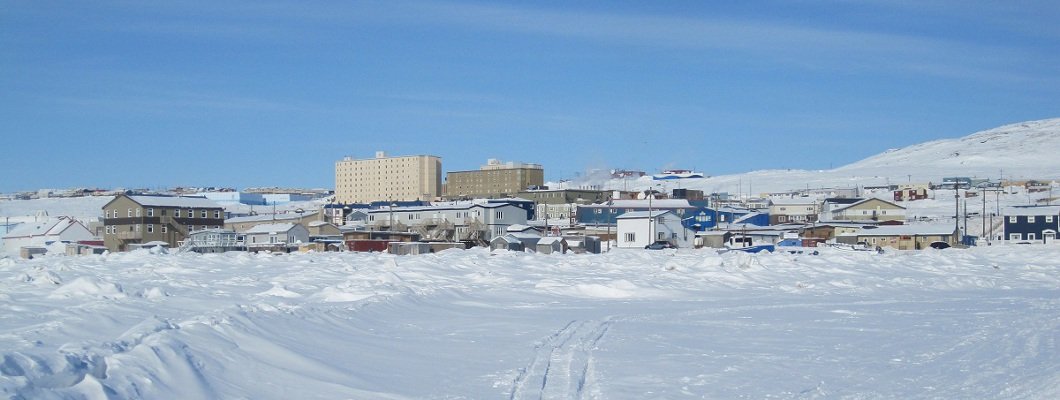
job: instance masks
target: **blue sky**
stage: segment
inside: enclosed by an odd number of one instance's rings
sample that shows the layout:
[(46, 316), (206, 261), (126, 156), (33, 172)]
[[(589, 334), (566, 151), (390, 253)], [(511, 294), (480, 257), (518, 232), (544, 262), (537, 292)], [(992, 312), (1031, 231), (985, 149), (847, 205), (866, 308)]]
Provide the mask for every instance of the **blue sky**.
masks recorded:
[(1053, 1), (985, 2), (857, 1), (663, 2), (297, 1), (58, 2), (45, 0), (0, 2), (0, 192), (65, 187), (269, 186), (332, 187), (334, 162), (347, 155), (362, 159), (381, 149), (393, 155), (431, 154), (443, 157), (444, 171), (475, 169), (489, 158), (544, 164), (548, 180), (568, 179), (589, 168), (628, 168), (653, 172), (666, 167), (694, 168), (713, 175), (777, 168), (819, 169), (835, 167), (893, 148), (941, 138), (957, 137), (1008, 123), (1060, 116), (1060, 3)]

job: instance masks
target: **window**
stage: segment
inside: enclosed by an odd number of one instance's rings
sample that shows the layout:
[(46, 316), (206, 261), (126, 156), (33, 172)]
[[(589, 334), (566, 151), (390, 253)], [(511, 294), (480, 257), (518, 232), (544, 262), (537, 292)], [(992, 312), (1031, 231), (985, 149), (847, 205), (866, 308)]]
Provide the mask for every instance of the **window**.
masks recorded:
[(202, 210), (201, 213), (201, 218), (208, 218), (208, 210)]
[(105, 218), (109, 219), (110, 218), (111, 218), (110, 210), (105, 210)]
[(161, 228), (161, 233), (168, 233), (168, 226), (166, 225), (162, 225)]
[(141, 226), (140, 224), (136, 224), (135, 227), (135, 232), (140, 232), (141, 230)]
[(1034, 233), (1028, 233), (1027, 235), (1027, 239), (1030, 240), (1036, 240), (1036, 234)]
[(147, 217), (154, 217), (154, 209), (152, 208), (148, 208), (146, 213)]
[(189, 209), (187, 213), (189, 219), (190, 218), (194, 218), (195, 212), (194, 214), (194, 209)]
[(495, 216), (495, 218), (499, 219), (503, 219), (504, 217), (504, 215), (502, 211), (496, 211)]
[(1035, 223), (1035, 216), (1027, 216), (1027, 223)]
[(1021, 240), (1021, 234), (1017, 233), (1011, 233), (1009, 237), (1009, 240)]
[(219, 219), (221, 218), (220, 214), (220, 210), (215, 210), (214, 213), (214, 217), (215, 219)]
[(154, 231), (153, 224), (148, 224), (146, 229), (147, 233), (153, 233)]
[(635, 242), (635, 233), (625, 233), (625, 241), (628, 242)]
[(1010, 216), (1009, 218), (1009, 222), (1012, 223), (1016, 223), (1017, 221), (1017, 217), (1015, 216)]
[(141, 208), (137, 208), (136, 210), (135, 208), (135, 216), (137, 217), (141, 217), (142, 215), (142, 210)]
[(1045, 216), (1045, 222), (1048, 223), (1053, 223), (1054, 221), (1054, 219), (1052, 215), (1048, 215), (1050, 216)]
[(128, 210), (127, 217), (133, 217), (133, 211), (130, 207)]
[(181, 210), (179, 209), (175, 209), (174, 212), (174, 217), (177, 218), (181, 217)]

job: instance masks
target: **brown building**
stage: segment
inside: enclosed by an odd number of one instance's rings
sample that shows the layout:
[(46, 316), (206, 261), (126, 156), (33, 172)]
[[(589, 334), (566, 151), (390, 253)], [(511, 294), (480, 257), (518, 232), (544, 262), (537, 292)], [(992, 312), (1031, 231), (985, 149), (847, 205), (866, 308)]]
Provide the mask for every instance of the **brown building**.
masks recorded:
[(113, 252), (130, 250), (130, 245), (154, 242), (165, 242), (172, 248), (178, 247), (192, 231), (221, 228), (224, 224), (224, 209), (216, 203), (203, 197), (181, 197), (134, 195), (120, 195), (103, 206), (104, 220), (104, 245)]
[(445, 188), (445, 198), (450, 199), (475, 198), (495, 198), (511, 196), (530, 187), (544, 185), (544, 174), (542, 166), (538, 164), (519, 163), (513, 162), (502, 163), (495, 159), (490, 159), (480, 170), (464, 171), (456, 171), (447, 173)]

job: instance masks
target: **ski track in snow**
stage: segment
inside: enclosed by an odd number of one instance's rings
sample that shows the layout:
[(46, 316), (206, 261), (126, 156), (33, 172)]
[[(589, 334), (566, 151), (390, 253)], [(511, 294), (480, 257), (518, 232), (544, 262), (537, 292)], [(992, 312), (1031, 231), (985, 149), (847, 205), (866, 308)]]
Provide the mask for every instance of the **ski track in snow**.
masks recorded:
[(589, 321), (571, 321), (538, 344), (534, 346), (534, 354), (529, 364), (521, 369), (513, 383), (510, 398), (514, 400), (537, 399), (582, 399), (589, 390), (589, 398), (599, 398), (599, 392), (592, 390), (595, 383), (593, 367), (593, 352), (614, 321), (610, 318), (601, 322)]

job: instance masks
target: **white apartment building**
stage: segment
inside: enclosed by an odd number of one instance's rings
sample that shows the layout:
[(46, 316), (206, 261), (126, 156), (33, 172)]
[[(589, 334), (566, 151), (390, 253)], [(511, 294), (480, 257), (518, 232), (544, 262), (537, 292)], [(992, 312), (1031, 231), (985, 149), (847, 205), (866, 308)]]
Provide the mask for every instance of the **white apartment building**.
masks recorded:
[(369, 203), (375, 201), (411, 201), (418, 200), (431, 201), (441, 195), (441, 160), (438, 156), (425, 155), (390, 157), (380, 150), (372, 159), (355, 159), (348, 157), (335, 163), (335, 198), (338, 203)]

